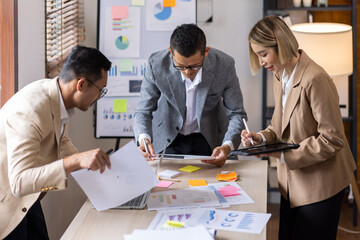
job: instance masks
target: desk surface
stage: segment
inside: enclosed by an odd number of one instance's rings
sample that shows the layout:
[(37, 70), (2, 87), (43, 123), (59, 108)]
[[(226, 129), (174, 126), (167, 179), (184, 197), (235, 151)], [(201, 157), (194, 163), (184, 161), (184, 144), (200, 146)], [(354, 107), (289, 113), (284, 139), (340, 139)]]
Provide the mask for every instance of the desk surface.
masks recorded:
[[(162, 191), (186, 188), (188, 187), (188, 179), (204, 179), (209, 183), (217, 182), (215, 178), (218, 173), (225, 170), (233, 170), (237, 171), (239, 178), (237, 182), (256, 203), (250, 204), (233, 205), (227, 209), (250, 212), (266, 213), (267, 199), (267, 161), (257, 160), (228, 160), (226, 164), (220, 168), (208, 164), (204, 164), (199, 161), (167, 161), (163, 160), (160, 171), (167, 169), (176, 170), (187, 165), (199, 166), (201, 169), (192, 173), (181, 172), (177, 179), (181, 179), (181, 182), (176, 182), (168, 188), (164, 189), (154, 187), (153, 191)], [(156, 214), (156, 211), (140, 210), (108, 210), (100, 212), (96, 211), (92, 206), (88, 199), (82, 207), (62, 237), (62, 239), (87, 239), (123, 239), (123, 234), (130, 234), (135, 229), (147, 229)], [(266, 239), (266, 226), (261, 234), (249, 234), (226, 231), (217, 231), (216, 240), (235, 239)], [(154, 168), (158, 161), (149, 162)]]

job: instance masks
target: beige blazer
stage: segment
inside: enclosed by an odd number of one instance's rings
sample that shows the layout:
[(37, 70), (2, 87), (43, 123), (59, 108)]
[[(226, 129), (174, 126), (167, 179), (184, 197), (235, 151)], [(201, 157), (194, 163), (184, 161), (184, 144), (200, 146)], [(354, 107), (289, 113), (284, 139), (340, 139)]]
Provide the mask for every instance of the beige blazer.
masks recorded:
[(44, 79), (29, 84), (13, 96), (0, 110), (0, 222), (0, 240), (8, 235), (21, 221), (26, 214), (28, 210), (38, 198), (41, 192), (66, 189), (66, 176), (62, 160), (59, 159), (77, 152), (77, 150), (72, 144), (67, 134), (67, 123), (65, 126), (62, 137), (60, 135), (61, 127), (59, 95), (59, 87), (56, 79)]
[(292, 88), (288, 96), (284, 111), (282, 114), (282, 93), (281, 74), (273, 78), (273, 87), (275, 102), (275, 108), (270, 127), (262, 131), (268, 143), (281, 142), (292, 142), (300, 144), (299, 149), (284, 151), (285, 165), (278, 160), (277, 164), (279, 185), (279, 189), (283, 197), (287, 198), (288, 193), (292, 207), (305, 205), (324, 200), (334, 195), (350, 184), (350, 178), (347, 169), (354, 171), (356, 166), (344, 133), (343, 123), (339, 107), (339, 97), (335, 86), (332, 80), (322, 67), (318, 65), (308, 57), (304, 51), (298, 50), (301, 54), (295, 74)]

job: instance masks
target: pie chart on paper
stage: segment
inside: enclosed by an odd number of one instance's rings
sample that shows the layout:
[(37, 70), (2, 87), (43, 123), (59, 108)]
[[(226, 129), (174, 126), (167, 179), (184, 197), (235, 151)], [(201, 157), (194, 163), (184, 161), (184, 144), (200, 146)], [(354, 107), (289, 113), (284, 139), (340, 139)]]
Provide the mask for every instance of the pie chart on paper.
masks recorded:
[(116, 39), (115, 43), (116, 47), (121, 50), (126, 50), (124, 49), (128, 48), (129, 44), (129, 39), (125, 36), (120, 36)]
[(161, 21), (168, 19), (171, 15), (171, 7), (164, 7), (162, 6), (162, 2), (158, 2), (154, 7), (154, 16), (159, 20), (163, 20)]

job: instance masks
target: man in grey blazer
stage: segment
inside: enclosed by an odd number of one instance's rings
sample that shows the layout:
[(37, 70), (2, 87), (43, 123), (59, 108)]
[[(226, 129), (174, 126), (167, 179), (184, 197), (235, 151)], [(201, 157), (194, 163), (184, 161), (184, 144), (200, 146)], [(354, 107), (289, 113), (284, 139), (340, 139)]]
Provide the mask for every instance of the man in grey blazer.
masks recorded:
[(85, 111), (97, 100), (106, 94), (107, 72), (111, 68), (111, 63), (102, 53), (95, 49), (84, 47), (75, 47), (66, 60), (59, 78), (34, 81), (16, 93), (0, 110), (0, 239), (48, 239), (45, 221), (40, 203), (40, 200), (46, 192), (65, 189), (67, 185), (67, 177), (72, 171), (84, 168), (102, 172), (110, 165), (109, 157), (99, 149), (78, 153), (68, 135), (68, 121), (76, 108)]
[[(246, 118), (246, 113), (243, 106), (243, 99), (235, 69), (233, 58), (218, 50), (206, 46), (206, 38), (204, 32), (194, 24), (183, 24), (175, 29), (171, 36), (169, 49), (153, 53), (150, 57), (141, 88), (141, 98), (136, 110), (134, 127), (135, 137), (144, 156), (149, 157), (161, 151), (168, 145), (166, 153), (172, 153), (202, 155), (211, 155), (216, 160), (203, 160), (203, 162), (223, 166), (230, 151), (239, 147), (240, 141), (240, 132), (244, 128), (241, 118)], [(146, 153), (144, 143), (145, 142), (150, 153)]]

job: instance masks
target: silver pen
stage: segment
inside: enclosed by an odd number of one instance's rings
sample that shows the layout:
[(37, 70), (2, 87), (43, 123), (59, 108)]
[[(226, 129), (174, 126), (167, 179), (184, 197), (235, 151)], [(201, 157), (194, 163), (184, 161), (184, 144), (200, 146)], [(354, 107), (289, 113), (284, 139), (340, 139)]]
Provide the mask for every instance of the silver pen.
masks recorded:
[[(146, 143), (146, 138), (143, 138), (143, 142), (145, 149), (146, 153), (148, 153), (149, 155), (149, 151)], [(148, 157), (149, 161), (150, 159), (150, 154)]]

